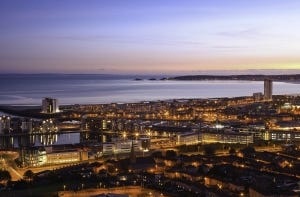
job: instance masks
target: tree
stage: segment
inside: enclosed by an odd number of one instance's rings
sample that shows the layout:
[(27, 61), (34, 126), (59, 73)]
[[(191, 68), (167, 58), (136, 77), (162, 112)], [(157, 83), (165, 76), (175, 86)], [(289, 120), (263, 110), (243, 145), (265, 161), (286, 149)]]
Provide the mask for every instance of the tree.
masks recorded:
[(231, 148), (230, 147), (229, 152), (230, 155), (234, 155), (236, 152), (237, 151), (233, 148)]
[(27, 170), (24, 174), (23, 177), (24, 180), (31, 181), (33, 180), (34, 174), (31, 170)]
[(157, 152), (153, 152), (151, 155), (151, 157), (156, 158), (162, 158), (163, 156), (162, 157), (162, 152), (160, 151), (155, 151)]
[(250, 146), (248, 146), (242, 149), (241, 150), (241, 151), (245, 157), (251, 157), (255, 156), (255, 152), (256, 152), (254, 148)]
[(172, 150), (167, 150), (166, 153), (166, 158), (169, 158), (167, 159), (171, 158), (175, 158), (177, 155), (176, 151)]
[(204, 151), (205, 155), (214, 155), (216, 151), (216, 147), (212, 144), (213, 145), (208, 145), (204, 147)]
[(6, 170), (0, 170), (0, 182), (6, 182), (11, 181), (11, 177), (10, 173)]

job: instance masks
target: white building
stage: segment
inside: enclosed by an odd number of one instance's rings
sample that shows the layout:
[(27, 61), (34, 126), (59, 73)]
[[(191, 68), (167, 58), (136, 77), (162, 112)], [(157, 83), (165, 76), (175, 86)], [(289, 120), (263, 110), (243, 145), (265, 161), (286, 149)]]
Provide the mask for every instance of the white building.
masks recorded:
[(196, 144), (200, 142), (201, 140), (201, 135), (198, 134), (200, 133), (192, 132), (188, 132), (186, 133), (179, 133), (177, 136), (177, 143), (180, 144), (187, 144), (185, 145), (192, 144)]
[(84, 161), (88, 160), (88, 155), (87, 151), (74, 149), (55, 151), (52, 150), (52, 147), (46, 147), (42, 148), (35, 148), (25, 149), (21, 150), (20, 154), (20, 158), (23, 166), (38, 167), (38, 166), (47, 165), (51, 165), (67, 163), (72, 163), (77, 162)]
[(266, 136), (266, 139), (264, 140), (282, 141), (291, 142), (299, 142), (300, 140), (300, 133), (299, 131), (295, 131), (292, 130), (288, 131), (269, 131)]
[(121, 140), (117, 141), (104, 143), (103, 144), (102, 154), (105, 155), (120, 154), (125, 153), (129, 153), (131, 152), (131, 148), (132, 144), (133, 144), (134, 148), (134, 149), (136, 152), (140, 152), (143, 151), (142, 145), (142, 141), (140, 140), (133, 140), (133, 143), (132, 142), (132, 140)]
[(195, 144), (200, 142), (208, 144), (211, 143), (231, 143), (248, 144), (253, 143), (253, 135), (249, 133), (245, 133), (239, 132), (240, 133), (230, 132), (203, 132), (199, 133), (195, 132), (191, 132), (189, 133), (184, 133), (177, 135), (177, 143), (180, 144)]
[(58, 113), (59, 111), (59, 106), (58, 101), (57, 99), (49, 98), (44, 98), (42, 101), (42, 113), (52, 114), (53, 113)]

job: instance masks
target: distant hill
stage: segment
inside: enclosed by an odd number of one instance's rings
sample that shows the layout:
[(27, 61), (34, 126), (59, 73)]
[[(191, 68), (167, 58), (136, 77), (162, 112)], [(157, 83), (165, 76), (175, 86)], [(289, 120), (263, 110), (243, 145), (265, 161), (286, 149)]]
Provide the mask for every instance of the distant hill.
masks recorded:
[(194, 75), (178, 76), (170, 78), (168, 79), (171, 80), (238, 80), (257, 81), (262, 81), (265, 79), (270, 79), (276, 81), (300, 81), (300, 74), (297, 74), (293, 75)]

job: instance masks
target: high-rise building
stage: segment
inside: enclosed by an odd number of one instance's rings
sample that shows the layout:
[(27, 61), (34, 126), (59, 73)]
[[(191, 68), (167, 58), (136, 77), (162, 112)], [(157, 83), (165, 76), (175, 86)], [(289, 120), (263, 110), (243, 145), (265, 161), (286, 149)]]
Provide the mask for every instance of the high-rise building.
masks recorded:
[(10, 122), (11, 124), (10, 120), (10, 117), (8, 116), (0, 116), (0, 134), (7, 133), (11, 132), (10, 131)]
[(58, 101), (57, 99), (49, 98), (44, 98), (42, 101), (42, 113), (47, 113), (49, 114), (54, 113), (58, 113), (59, 111), (59, 106)]
[(32, 126), (33, 124), (31, 119), (25, 119), (22, 121), (22, 125), (21, 126), (22, 132), (27, 133), (32, 133)]
[(268, 79), (265, 79), (264, 82), (264, 99), (267, 100), (272, 100), (272, 96), (273, 84), (272, 80)]

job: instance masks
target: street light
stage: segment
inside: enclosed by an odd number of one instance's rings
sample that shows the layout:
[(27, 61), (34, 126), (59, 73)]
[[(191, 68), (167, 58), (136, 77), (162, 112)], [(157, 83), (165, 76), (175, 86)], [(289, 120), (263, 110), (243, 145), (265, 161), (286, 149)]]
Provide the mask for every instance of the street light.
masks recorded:
[(136, 140), (137, 140), (139, 135), (138, 131), (136, 134), (135, 132)]

